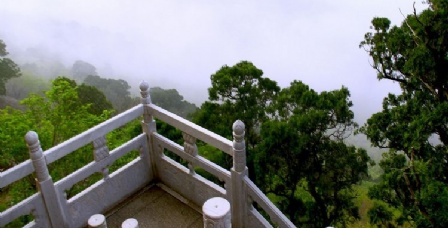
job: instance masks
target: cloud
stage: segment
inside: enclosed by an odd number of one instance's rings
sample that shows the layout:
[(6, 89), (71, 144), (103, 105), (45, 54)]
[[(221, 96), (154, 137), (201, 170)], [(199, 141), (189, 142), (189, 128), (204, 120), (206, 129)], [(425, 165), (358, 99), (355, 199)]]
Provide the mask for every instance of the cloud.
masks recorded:
[[(269, 77), (284, 87), (294, 80), (302, 80), (317, 91), (337, 89), (344, 85), (350, 89), (358, 121), (363, 122), (372, 113), (380, 110), (382, 99), (389, 91), (398, 91), (398, 85), (386, 82), (378, 82), (374, 70), (370, 67), (368, 54), (357, 47), (369, 28), (371, 19), (376, 16), (389, 17), (395, 25), (403, 21), (399, 8), (405, 13), (412, 13), (412, 3), (406, 0), (362, 0), (270, 1), (266, 0), (230, 1), (213, 1), (199, 0), (185, 1), (165, 0), (147, 1), (143, 0), (127, 1), (94, 0), (90, 1), (16, 0), (3, 0), (0, 12), (0, 36), (12, 50), (23, 53), (22, 57), (31, 59), (30, 48), (46, 51), (47, 56), (57, 57), (69, 67), (78, 58), (96, 65), (101, 75), (105, 73), (126, 78), (136, 90), (139, 81), (145, 79), (155, 86), (177, 88), (186, 99), (199, 103), (207, 99), (207, 88), (210, 84), (210, 75), (224, 65), (232, 65), (242, 60), (251, 61)], [(426, 6), (418, 4), (420, 10)]]

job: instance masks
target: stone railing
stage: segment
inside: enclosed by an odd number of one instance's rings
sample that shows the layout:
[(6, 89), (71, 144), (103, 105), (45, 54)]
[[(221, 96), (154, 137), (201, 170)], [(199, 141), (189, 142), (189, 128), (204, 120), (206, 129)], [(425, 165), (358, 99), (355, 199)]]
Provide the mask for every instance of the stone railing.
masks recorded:
[[(0, 188), (4, 188), (14, 182), (21, 179), (34, 172), (36, 177), (37, 193), (0, 213), (0, 227), (4, 226), (22, 215), (32, 214), (35, 219), (26, 227), (85, 227), (90, 216), (103, 213), (150, 183), (161, 183), (186, 199), (191, 204), (197, 206), (203, 205), (209, 198), (220, 197), (229, 201), (231, 223), (233, 227), (269, 227), (273, 226), (252, 206), (254, 202), (265, 211), (275, 226), (284, 227), (295, 227), (292, 223), (279, 211), (248, 177), (247, 173), (244, 135), (245, 127), (241, 121), (236, 121), (233, 126), (233, 142), (190, 122), (151, 103), (148, 84), (144, 82), (140, 85), (142, 104), (112, 118), (44, 152), (41, 147), (36, 132), (28, 132), (25, 137), (29, 150), (31, 159), (0, 173)], [(93, 144), (93, 154), (94, 160), (85, 166), (55, 183), (54, 184), (46, 166), (88, 144)], [(110, 152), (106, 144), (105, 135), (110, 132), (143, 115), (142, 127), (143, 133)], [(196, 144), (197, 139), (208, 144), (233, 157), (233, 168), (227, 170), (199, 155)], [(182, 146), (157, 133), (154, 117), (182, 131), (184, 142)], [(104, 178), (68, 200), (64, 193), (74, 185), (95, 173), (101, 173)], [(113, 162), (134, 150), (139, 150), (141, 154), (137, 158), (110, 174), (108, 168)], [(196, 173), (195, 168), (201, 168), (224, 183), (222, 187)], [(170, 151), (188, 163), (186, 167), (166, 156), (164, 151)], [(210, 226), (214, 221), (210, 218), (207, 222)]]

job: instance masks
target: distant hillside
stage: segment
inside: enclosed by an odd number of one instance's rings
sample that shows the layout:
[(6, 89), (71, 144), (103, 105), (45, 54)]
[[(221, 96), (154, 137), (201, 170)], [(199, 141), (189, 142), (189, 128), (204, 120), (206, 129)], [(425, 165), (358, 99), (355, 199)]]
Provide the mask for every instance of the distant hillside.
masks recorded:
[(369, 156), (377, 163), (382, 159), (382, 155), (386, 150), (375, 147), (372, 147), (371, 143), (370, 142), (364, 134), (358, 134), (356, 135), (352, 135), (345, 140), (345, 143), (366, 149)]
[(0, 98), (0, 109), (3, 109), (9, 106), (15, 109), (19, 109), (23, 110), (24, 108), (23, 106), (19, 104), (19, 101), (11, 97), (1, 95)]

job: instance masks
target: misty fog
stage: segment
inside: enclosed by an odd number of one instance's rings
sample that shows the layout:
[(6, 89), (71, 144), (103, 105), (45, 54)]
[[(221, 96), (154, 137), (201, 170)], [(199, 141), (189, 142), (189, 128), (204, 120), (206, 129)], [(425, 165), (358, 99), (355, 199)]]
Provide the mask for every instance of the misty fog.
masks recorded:
[[(203, 1), (134, 1), (130, 2), (98, 0), (92, 1), (57, 1), (5, 0), (0, 8), (0, 37), (6, 44), (11, 58), (21, 65), (42, 62), (57, 62), (69, 69), (77, 59), (92, 63), (101, 77), (126, 79), (132, 87), (132, 92), (137, 94), (139, 81), (146, 80), (153, 86), (165, 88), (176, 88), (186, 99), (199, 105), (208, 98), (207, 89), (210, 85), (210, 76), (223, 65), (233, 65), (242, 60), (248, 60), (264, 71), (264, 75), (278, 82), (281, 87), (287, 87), (292, 80), (301, 80), (317, 91), (338, 89), (345, 85), (350, 90), (356, 121), (361, 124), (373, 113), (380, 110), (383, 97), (399, 90), (398, 84), (377, 80), (375, 71), (371, 68), (368, 53), (358, 47), (366, 32), (370, 31), (370, 22), (374, 16), (389, 17), (394, 25), (404, 20), (400, 10), (406, 15), (412, 12), (412, 2), (405, 0), (388, 0), (332, 1), (328, 0), (308, 1)], [(426, 5), (416, 4), (418, 11), (422, 10)]]

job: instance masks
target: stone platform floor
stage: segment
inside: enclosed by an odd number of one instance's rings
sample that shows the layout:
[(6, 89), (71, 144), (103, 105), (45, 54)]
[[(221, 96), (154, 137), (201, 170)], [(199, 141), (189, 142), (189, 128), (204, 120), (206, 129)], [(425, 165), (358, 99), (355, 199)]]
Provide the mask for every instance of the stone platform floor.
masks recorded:
[(178, 228), (203, 228), (203, 218), (199, 208), (195, 205), (191, 205), (185, 199), (173, 192), (168, 188), (162, 185), (153, 185), (147, 187), (129, 198), (124, 202), (105, 214), (108, 228), (121, 228), (122, 222), (129, 218), (133, 218), (137, 219), (140, 228), (152, 227), (155, 228)]

